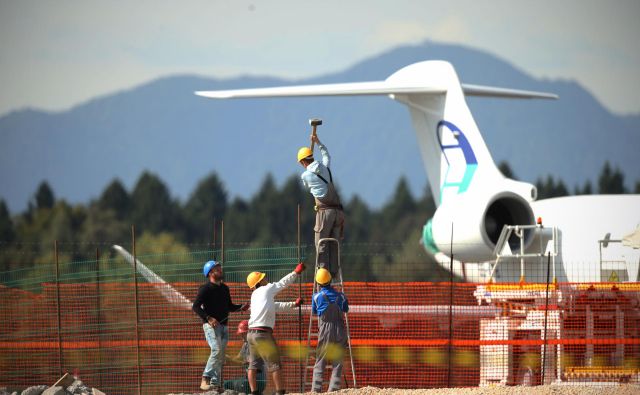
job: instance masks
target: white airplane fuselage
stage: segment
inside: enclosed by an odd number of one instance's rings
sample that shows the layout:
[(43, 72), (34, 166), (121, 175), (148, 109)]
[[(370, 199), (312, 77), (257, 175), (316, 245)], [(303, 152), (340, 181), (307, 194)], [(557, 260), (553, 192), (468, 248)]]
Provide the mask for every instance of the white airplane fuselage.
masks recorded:
[(640, 215), (640, 195), (581, 195), (533, 201), (531, 205), (537, 218), (549, 218), (549, 225), (557, 226), (559, 231), (559, 256), (557, 260), (561, 265), (562, 272), (558, 276), (558, 281), (579, 282), (598, 282), (613, 279), (623, 280), (620, 274), (603, 278), (603, 273), (613, 270), (614, 264), (628, 272), (626, 281), (638, 281), (638, 272), (640, 261), (640, 250), (624, 246), (619, 242), (610, 242), (605, 247), (601, 241), (609, 234), (611, 240), (620, 240), (627, 234), (632, 232), (639, 225)]

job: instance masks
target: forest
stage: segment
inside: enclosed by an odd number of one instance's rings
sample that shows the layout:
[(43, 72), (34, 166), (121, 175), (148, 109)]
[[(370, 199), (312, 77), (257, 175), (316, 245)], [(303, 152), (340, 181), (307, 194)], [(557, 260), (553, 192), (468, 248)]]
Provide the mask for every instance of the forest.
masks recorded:
[[(111, 181), (97, 198), (84, 204), (70, 204), (58, 198), (45, 180), (39, 185), (25, 211), (11, 216), (4, 201), (0, 199), (0, 272), (27, 269), (40, 263), (49, 263), (53, 260), (54, 242), (59, 246), (60, 259), (69, 262), (95, 259), (96, 250), (108, 251), (111, 245), (131, 246), (135, 234), (139, 254), (174, 253), (219, 248), (223, 240), (225, 248), (254, 248), (284, 245), (296, 245), (298, 241), (298, 206), (300, 215), (300, 242), (305, 250), (313, 245), (314, 203), (310, 194), (304, 190), (298, 175), (291, 175), (279, 188), (271, 175), (266, 175), (258, 191), (248, 199), (237, 197), (230, 199), (221, 177), (214, 171), (201, 180), (185, 202), (174, 199), (160, 176), (144, 171), (129, 192), (117, 178)], [(390, 271), (372, 270), (378, 264), (413, 264), (403, 270), (421, 278), (435, 280), (444, 275), (432, 257), (419, 244), (422, 227), (436, 210), (428, 187), (418, 198), (412, 195), (406, 179), (400, 177), (390, 198), (381, 208), (372, 209), (357, 195), (343, 202), (346, 218), (343, 251), (350, 251), (343, 258), (343, 267), (349, 267), (348, 273), (371, 281)], [(538, 199), (576, 194), (607, 194), (640, 193), (640, 181), (636, 182), (633, 190), (626, 189), (623, 172), (606, 162), (597, 179), (597, 186), (587, 182), (570, 190), (563, 181), (550, 175), (537, 179)], [(508, 164), (504, 161), (498, 166), (505, 176), (516, 179)]]

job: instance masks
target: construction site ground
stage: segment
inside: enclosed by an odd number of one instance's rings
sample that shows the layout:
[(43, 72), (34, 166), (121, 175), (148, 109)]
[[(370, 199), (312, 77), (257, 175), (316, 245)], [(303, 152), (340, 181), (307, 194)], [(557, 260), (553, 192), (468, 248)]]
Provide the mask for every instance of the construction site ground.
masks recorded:
[(554, 395), (623, 395), (640, 394), (640, 386), (632, 385), (609, 386), (605, 387), (597, 386), (555, 386), (543, 385), (545, 386), (524, 387), (520, 386), (506, 387), (500, 387), (496, 386), (488, 387), (454, 388), (430, 389), (402, 389), (366, 387), (358, 389), (344, 389), (332, 394), (349, 395), (367, 395), (371, 394), (390, 395), (466, 395), (545, 395), (553, 394)]
[[(640, 394), (640, 385), (623, 384), (621, 385), (596, 386), (580, 385), (562, 385), (558, 386), (546, 385), (529, 387), (525, 386), (501, 386), (479, 387), (451, 388), (425, 389), (404, 389), (388, 388), (366, 387), (355, 389), (351, 388), (343, 389), (339, 391), (331, 392), (331, 394), (342, 395), (456, 395), (635, 395)], [(303, 394), (308, 395), (315, 394), (311, 392), (303, 393), (288, 392), (289, 395), (298, 395)], [(212, 395), (216, 392), (212, 392), (198, 393), (193, 395)], [(171, 395), (190, 395), (192, 394), (168, 394)]]

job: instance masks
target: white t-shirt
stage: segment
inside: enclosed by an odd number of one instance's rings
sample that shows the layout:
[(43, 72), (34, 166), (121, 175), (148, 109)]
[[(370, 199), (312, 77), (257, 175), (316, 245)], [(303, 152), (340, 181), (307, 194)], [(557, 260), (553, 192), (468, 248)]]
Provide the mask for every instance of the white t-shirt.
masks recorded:
[(249, 328), (260, 327), (268, 327), (273, 329), (275, 325), (276, 311), (280, 311), (285, 307), (291, 307), (293, 302), (275, 302), (274, 297), (281, 291), (291, 284), (294, 283), (298, 276), (294, 271), (285, 276), (279, 281), (275, 283), (268, 283), (267, 285), (261, 286), (252, 292), (251, 299), (249, 324)]

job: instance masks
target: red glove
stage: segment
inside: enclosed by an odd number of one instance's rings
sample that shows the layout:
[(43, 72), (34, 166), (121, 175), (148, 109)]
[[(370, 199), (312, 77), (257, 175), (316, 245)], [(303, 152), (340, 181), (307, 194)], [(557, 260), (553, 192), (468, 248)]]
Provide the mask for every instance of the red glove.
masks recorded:
[(302, 305), (303, 303), (304, 305), (304, 299), (299, 297), (299, 299), (298, 297), (294, 303), (295, 306), (298, 307)]
[(300, 274), (304, 271), (306, 267), (305, 267), (304, 263), (300, 262), (296, 267), (294, 270), (294, 271), (296, 274)]
[(249, 309), (250, 305), (250, 303), (246, 303), (241, 306), (240, 311), (247, 311)]

